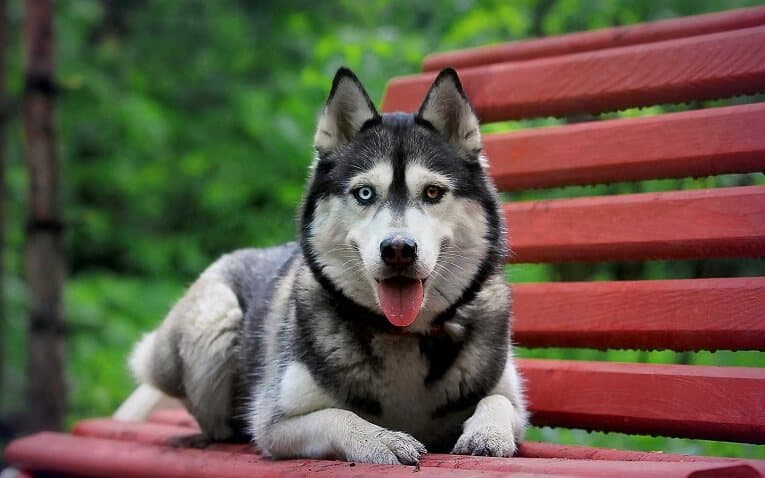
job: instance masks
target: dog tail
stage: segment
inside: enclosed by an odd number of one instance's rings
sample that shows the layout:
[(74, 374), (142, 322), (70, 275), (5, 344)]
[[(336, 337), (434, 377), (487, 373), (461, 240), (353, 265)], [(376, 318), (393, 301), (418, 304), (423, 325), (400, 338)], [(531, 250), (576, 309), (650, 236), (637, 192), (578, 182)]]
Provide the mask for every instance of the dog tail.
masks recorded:
[(152, 365), (157, 331), (145, 335), (136, 345), (131, 354), (128, 362), (131, 373), (139, 384), (137, 388), (117, 410), (112, 417), (118, 420), (139, 421), (145, 420), (154, 410), (162, 408), (173, 408), (182, 406), (180, 402), (168, 396), (154, 386), (154, 381)]
[(128, 360), (128, 366), (136, 382), (149, 384), (154, 383), (152, 375), (152, 366), (154, 350), (154, 345), (157, 339), (157, 331), (155, 331), (145, 334), (135, 346)]
[(141, 384), (120, 406), (113, 415), (113, 419), (125, 421), (145, 421), (153, 411), (164, 408), (179, 408), (183, 406), (180, 402), (164, 394), (153, 386), (146, 384)]
[(128, 362), (131, 373), (137, 382), (144, 384), (150, 384), (154, 382), (151, 375), (152, 367), (151, 369), (152, 356), (156, 339), (157, 331), (153, 331), (144, 335), (134, 348), (129, 358)]

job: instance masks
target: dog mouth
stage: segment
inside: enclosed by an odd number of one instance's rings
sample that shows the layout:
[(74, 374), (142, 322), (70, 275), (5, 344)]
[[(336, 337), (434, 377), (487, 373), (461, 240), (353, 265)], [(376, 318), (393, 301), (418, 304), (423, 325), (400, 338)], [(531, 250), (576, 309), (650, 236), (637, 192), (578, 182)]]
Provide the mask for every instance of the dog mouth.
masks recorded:
[(393, 325), (399, 327), (405, 327), (411, 325), (416, 319), (421, 309), (424, 298), (424, 284), (427, 278), (422, 279), (400, 276), (377, 280), (378, 294), (380, 305), (387, 320)]

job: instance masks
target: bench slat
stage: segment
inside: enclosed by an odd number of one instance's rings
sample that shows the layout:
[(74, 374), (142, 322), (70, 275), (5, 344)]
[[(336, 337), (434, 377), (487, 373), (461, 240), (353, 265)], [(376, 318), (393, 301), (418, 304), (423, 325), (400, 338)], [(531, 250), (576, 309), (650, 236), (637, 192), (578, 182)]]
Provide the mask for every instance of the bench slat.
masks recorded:
[(765, 443), (765, 368), (719, 367), (676, 365), (631, 364), (604, 362), (564, 361), (533, 359), (518, 360), (520, 370), (526, 381), (533, 423), (542, 426), (558, 426), (630, 433), (675, 436), (755, 443)]
[(512, 61), (519, 61), (596, 50), (654, 42), (752, 27), (765, 24), (765, 7), (754, 7), (723, 12), (671, 19), (647, 23), (566, 34), (544, 38), (516, 41), (496, 45), (431, 54), (426, 57), (423, 63), (423, 71), (437, 71), (448, 66), (459, 68)]
[[(602, 476), (612, 476), (616, 474), (627, 477), (664, 476), (684, 476), (688, 473), (702, 469), (716, 470), (720, 467), (750, 466), (756, 469), (765, 467), (765, 462), (754, 460), (739, 460), (711, 457), (688, 457), (677, 455), (669, 455), (659, 458), (648, 453), (608, 450), (588, 449), (590, 454), (600, 452), (603, 456), (595, 460), (582, 455), (583, 447), (569, 447), (553, 446), (552, 448), (569, 455), (566, 460), (555, 459), (560, 457), (544, 458), (520, 454), (511, 460), (499, 458), (471, 457), (440, 454), (428, 454), (422, 460), (421, 467), (431, 468), (464, 469), (518, 473), (536, 473), (545, 475)], [(118, 422), (111, 420), (89, 420), (80, 423), (75, 431), (80, 436), (130, 441), (160, 445), (172, 444), (177, 436), (177, 431), (173, 426), (162, 432), (162, 426), (147, 424)], [(208, 449), (233, 453), (243, 453), (257, 456), (257, 451), (248, 445), (234, 444), (214, 444)], [(532, 455), (549, 453), (551, 447), (544, 444), (529, 443), (527, 447)], [(688, 463), (681, 467), (675, 466), (679, 461), (697, 464), (688, 468)], [(642, 462), (654, 464), (647, 465), (632, 463), (635, 458), (642, 458)], [(164, 432), (164, 443), (158, 440)], [(151, 432), (147, 433), (144, 428), (151, 428)]]
[[(744, 462), (765, 472), (765, 460), (746, 460), (722, 457), (684, 455), (656, 452), (647, 452), (565, 445), (523, 441), (516, 456), (527, 458), (560, 458), (582, 460), (628, 461), (691, 462)], [(121, 421), (108, 418), (82, 420), (76, 424), (73, 431), (75, 435), (168, 446), (178, 442), (179, 437), (192, 436), (199, 432), (198, 427), (178, 427), (154, 422), (152, 417), (150, 422)], [(210, 445), (210, 449), (225, 451), (248, 453), (257, 453), (254, 447), (247, 443), (217, 443)], [(194, 421), (184, 409), (177, 409), (177, 417), (184, 416), (184, 422)]]
[(192, 428), (198, 431), (199, 427), (194, 418), (183, 408), (167, 408), (154, 411), (149, 416), (148, 420), (153, 423), (177, 427), (188, 428)]
[(508, 133), (484, 135), (485, 151), (490, 162), (492, 175), (501, 190), (512, 190), (665, 178), (694, 177), (728, 173), (739, 173), (765, 171), (765, 103), (660, 115), (646, 118), (610, 120), (558, 127), (540, 128)]
[[(485, 122), (545, 116), (560, 116), (579, 113), (595, 113), (616, 110), (629, 107), (717, 98), (765, 91), (765, 26), (708, 35), (516, 63), (512, 62), (464, 69), (459, 72), (464, 86), (481, 120)], [(426, 73), (393, 79), (388, 85), (383, 103), (383, 111), (413, 111), (417, 109), (436, 73)]]
[[(241, 478), (257, 476), (304, 476), (309, 473), (313, 476), (411, 476), (414, 467), (392, 466), (357, 463), (352, 466), (346, 462), (323, 460), (295, 460), (273, 461), (259, 457), (250, 452), (189, 449), (150, 445), (136, 442), (67, 435), (59, 433), (45, 432), (16, 440), (5, 451), (5, 461), (24, 470), (42, 471), (79, 476), (150, 478), (160, 477), (197, 478), (217, 477), (226, 478)], [(422, 466), (419, 471), (423, 476), (470, 477), (501, 477), (507, 474), (483, 470), (460, 470)], [(719, 463), (694, 463), (695, 469), (712, 470), (716, 467), (727, 469), (738, 465)], [(680, 465), (675, 463), (661, 465)]]
[(504, 208), (509, 229), (508, 240), (513, 252), (510, 258), (511, 263), (649, 259), (670, 259), (716, 257), (765, 257), (765, 185), (716, 189), (635, 194), (556, 200), (527, 201), (505, 204)]
[(765, 350), (765, 277), (743, 278), (597, 282), (518, 284), (513, 287), (514, 322), (512, 327), (514, 343), (528, 347), (581, 347), (603, 349), (613, 348), (691, 350)]

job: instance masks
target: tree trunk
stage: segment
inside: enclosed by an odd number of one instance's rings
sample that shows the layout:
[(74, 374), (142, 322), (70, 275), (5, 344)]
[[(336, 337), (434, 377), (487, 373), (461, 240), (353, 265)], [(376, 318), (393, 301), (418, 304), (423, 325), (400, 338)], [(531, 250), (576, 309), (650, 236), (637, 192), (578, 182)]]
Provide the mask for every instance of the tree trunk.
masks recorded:
[(55, 83), (53, 73), (54, 48), (51, 0), (24, 0), (24, 31), (25, 93), (23, 103), (25, 138), (25, 153), (29, 178), (26, 253), (26, 276), (29, 293), (29, 320), (27, 376), (27, 403), (28, 411), (26, 423), (29, 431), (61, 428), (65, 411), (64, 352), (64, 325), (61, 312), (61, 296), (64, 273), (64, 264), (61, 241), (62, 227), (59, 202), (59, 167), (57, 161), (54, 110)]
[(532, 11), (531, 20), (531, 24), (529, 30), (529, 37), (540, 37), (544, 36), (543, 25), (544, 19), (551, 9), (555, 6), (556, 0), (539, 0)]
[(9, 114), (9, 110), (5, 84), (6, 74), (6, 56), (7, 30), (6, 1), (0, 0), (0, 390), (4, 390), (5, 380), (5, 342), (6, 338), (5, 291), (4, 282), (5, 270), (2, 258), (2, 253), (5, 249), (5, 199), (6, 195), (5, 178), (6, 167), (5, 163), (6, 131), (6, 124)]

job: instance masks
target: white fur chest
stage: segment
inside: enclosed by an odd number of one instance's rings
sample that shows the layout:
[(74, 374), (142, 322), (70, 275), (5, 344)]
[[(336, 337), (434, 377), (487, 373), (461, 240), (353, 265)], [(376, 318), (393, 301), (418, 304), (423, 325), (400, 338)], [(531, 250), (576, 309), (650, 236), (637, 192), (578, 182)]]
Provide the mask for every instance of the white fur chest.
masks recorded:
[(368, 417), (374, 422), (391, 429), (405, 431), (426, 442), (438, 441), (458, 430), (463, 420), (468, 416), (469, 412), (449, 415), (435, 419), (433, 415), (439, 406), (459, 397), (459, 388), (455, 386), (453, 390), (449, 390), (449, 381), (441, 381), (426, 386), (425, 380), (431, 365), (420, 349), (418, 337), (384, 335), (375, 338), (372, 345), (376, 353), (383, 357), (381, 369), (374, 379), (376, 395), (380, 403), (382, 411), (381, 417)]

